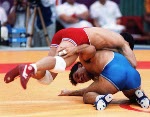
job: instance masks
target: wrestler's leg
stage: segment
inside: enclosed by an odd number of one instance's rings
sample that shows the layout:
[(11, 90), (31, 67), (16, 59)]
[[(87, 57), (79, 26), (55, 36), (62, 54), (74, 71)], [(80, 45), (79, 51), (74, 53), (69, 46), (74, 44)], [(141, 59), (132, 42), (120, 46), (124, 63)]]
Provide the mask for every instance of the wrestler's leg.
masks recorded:
[[(10, 70), (6, 73), (4, 78), (4, 82), (8, 83), (14, 81), (14, 80), (18, 75), (19, 77), (19, 68), (24, 66), (22, 65), (22, 63), (21, 65), (19, 65)], [(38, 73), (34, 76), (33, 77), (38, 79), (42, 78), (45, 74), (45, 71), (38, 71)], [(56, 48), (51, 48), (48, 55), (51, 56), (55, 56), (56, 52)]]
[[(47, 70), (52, 70), (53, 68), (53, 72), (57, 73), (59, 72), (57, 72), (60, 67), (62, 71), (62, 69), (64, 70), (66, 70), (64, 69), (74, 63), (77, 58), (77, 55), (73, 55), (73, 56), (66, 58), (65, 60), (61, 57), (55, 56), (57, 57), (49, 56), (45, 57), (33, 64), (27, 65), (21, 65), (19, 68), (19, 72), (20, 76), (21, 84), (24, 89), (26, 89), (26, 85), (28, 81), (31, 76), (35, 78), (40, 78), (39, 76), (44, 76), (46, 79), (49, 75), (51, 79), (47, 81), (52, 81), (54, 78), (55, 80), (55, 78), (57, 74), (51, 74), (49, 71), (45, 72)], [(65, 46), (70, 47), (68, 46), (73, 46), (73, 44), (69, 42), (64, 42), (66, 43), (61, 42), (64, 44), (60, 44), (61, 47), (61, 45)], [(52, 50), (51, 52), (53, 52)], [(44, 74), (46, 75), (45, 76), (44, 75)], [(46, 74), (45, 73), (46, 73), (48, 74)], [(34, 75), (35, 74), (37, 75)], [(39, 74), (41, 75), (38, 75)]]
[[(53, 73), (54, 72), (58, 73), (57, 70), (58, 72), (58, 68), (62, 68), (63, 66), (63, 71), (64, 71), (66, 67), (66, 63), (68, 67), (70, 65), (74, 62), (75, 62), (75, 61), (77, 57), (77, 55), (74, 56), (74, 55), (70, 57), (65, 60), (61, 57), (56, 57), (58, 58), (63, 61), (61, 61), (61, 62), (54, 57), (49, 56), (45, 57), (34, 64), (26, 65), (24, 65), (20, 66), (19, 70), (21, 81), (21, 83), (24, 89), (26, 89), (26, 85), (29, 79), (32, 75), (37, 73), (37, 71), (42, 71), (40, 74), (40, 76), (43, 71), (43, 73), (44, 75), (44, 71), (48, 70), (52, 70), (53, 69)], [(60, 64), (57, 65), (56, 64), (57, 63), (60, 62)], [(65, 63), (65, 65), (62, 65), (61, 63)], [(54, 69), (52, 68), (56, 68), (57, 69)], [(52, 79), (55, 79), (55, 75), (54, 78)], [(33, 77), (35, 78), (34, 75)], [(56, 62), (57, 60), (58, 62)], [(56, 67), (57, 66), (57, 68)]]
[(124, 91), (123, 92), (126, 97), (130, 99), (130, 101), (135, 102), (136, 102), (143, 108), (149, 108), (150, 104), (150, 101), (143, 91), (139, 88), (138, 88), (136, 89), (135, 89)]
[[(87, 92), (95, 92), (99, 95), (114, 94), (118, 92), (118, 89), (110, 82), (101, 76), (99, 76), (99, 79), (95, 81), (87, 88)], [(87, 93), (85, 94), (83, 99), (84, 103), (91, 104), (92, 104), (96, 101), (95, 100), (96, 95), (86, 95), (89, 93)]]
[(137, 101), (135, 100), (136, 98), (135, 91), (141, 88), (137, 88), (137, 89), (126, 90), (122, 91), (125, 96), (132, 102), (133, 102)]
[[(56, 61), (54, 57), (54, 56), (56, 56), (58, 54), (57, 51), (58, 50), (62, 47), (68, 47), (75, 46), (73, 44), (67, 41), (62, 41), (57, 49), (55, 48), (51, 48), (49, 52), (49, 56), (45, 57), (42, 59), (36, 62), (35, 64), (37, 68), (37, 72), (45, 70), (50, 70), (54, 68)], [(72, 56), (68, 58), (65, 58), (66, 66), (67, 67), (68, 67), (74, 63), (78, 56), (76, 55)], [(52, 55), (53, 57), (51, 57)]]
[[(38, 80), (44, 77), (46, 72), (45, 70), (39, 70), (34, 74), (33, 73), (32, 77)], [(56, 54), (56, 52), (57, 48), (53, 47), (54, 48), (50, 48), (48, 55), (49, 56), (55, 56)], [(57, 73), (55, 73), (51, 72), (51, 74), (53, 77), (54, 79), (57, 75)], [(38, 60), (35, 64), (37, 63), (37, 65), (39, 61)], [(46, 60), (46, 62), (47, 62), (47, 61)]]
[(84, 103), (89, 103), (93, 105), (94, 103), (95, 108), (98, 110), (104, 110), (112, 100), (113, 99), (113, 95), (111, 94), (99, 95), (98, 93), (94, 92), (87, 92), (89, 93), (85, 93), (83, 97)]
[(99, 80), (96, 81), (91, 84), (87, 89), (87, 94), (86, 92), (83, 96), (83, 99), (84, 103), (89, 104), (95, 104), (95, 106), (97, 110), (104, 110), (107, 106), (112, 100), (113, 98), (112, 94), (114, 94), (118, 92), (117, 88), (110, 82), (101, 76), (100, 76)]

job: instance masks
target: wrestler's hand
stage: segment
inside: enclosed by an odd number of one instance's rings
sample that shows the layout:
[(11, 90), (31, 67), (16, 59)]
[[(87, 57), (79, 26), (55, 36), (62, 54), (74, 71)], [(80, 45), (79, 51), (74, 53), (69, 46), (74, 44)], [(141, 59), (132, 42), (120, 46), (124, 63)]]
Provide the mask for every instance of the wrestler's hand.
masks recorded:
[(65, 89), (61, 90), (61, 93), (57, 96), (69, 96), (70, 93), (71, 95), (71, 90), (70, 90)]
[(76, 54), (77, 51), (77, 47), (73, 46), (74, 47), (62, 47), (58, 50), (57, 51), (59, 56), (62, 56), (64, 58), (70, 57), (71, 56), (75, 54)]

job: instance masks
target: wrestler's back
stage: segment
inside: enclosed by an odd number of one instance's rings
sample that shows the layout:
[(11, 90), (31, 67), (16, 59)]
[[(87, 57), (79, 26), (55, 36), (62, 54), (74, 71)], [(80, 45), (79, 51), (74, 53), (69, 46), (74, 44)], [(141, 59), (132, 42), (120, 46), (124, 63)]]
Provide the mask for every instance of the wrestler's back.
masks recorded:
[(68, 39), (72, 40), (70, 42), (74, 41), (76, 44), (76, 45), (89, 44), (90, 44), (89, 41), (88, 37), (84, 30), (84, 28), (66, 28), (68, 29), (63, 29), (57, 32), (54, 36), (52, 40), (51, 45), (54, 44), (55, 46), (55, 44), (59, 45), (61, 42), (61, 41), (65, 39), (66, 40), (70, 40)]
[(99, 75), (102, 71), (104, 67), (108, 64), (108, 62), (112, 60), (114, 55), (112, 51), (104, 50), (100, 50), (99, 52), (98, 50), (93, 58), (91, 58), (90, 62), (88, 62), (84, 61), (81, 57), (80, 60), (87, 70), (88, 71), (91, 73), (96, 74), (94, 75)]
[(116, 48), (116, 45), (117, 47), (119, 43), (126, 43), (121, 35), (117, 33), (111, 31), (98, 27), (93, 27), (91, 28), (84, 28), (85, 31), (88, 36), (89, 39), (91, 44), (95, 46), (97, 48), (95, 49), (110, 48)]

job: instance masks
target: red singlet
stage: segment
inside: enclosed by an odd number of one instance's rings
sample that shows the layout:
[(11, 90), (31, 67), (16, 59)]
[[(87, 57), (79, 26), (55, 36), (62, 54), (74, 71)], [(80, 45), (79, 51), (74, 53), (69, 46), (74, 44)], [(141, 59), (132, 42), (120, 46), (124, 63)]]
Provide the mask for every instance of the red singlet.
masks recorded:
[(63, 29), (57, 32), (54, 36), (52, 40), (50, 48), (51, 47), (58, 47), (58, 46), (61, 42), (62, 41), (68, 41), (75, 45), (76, 46), (84, 44), (90, 44), (88, 37), (85, 31), (84, 32), (84, 28), (65, 28), (67, 29)]

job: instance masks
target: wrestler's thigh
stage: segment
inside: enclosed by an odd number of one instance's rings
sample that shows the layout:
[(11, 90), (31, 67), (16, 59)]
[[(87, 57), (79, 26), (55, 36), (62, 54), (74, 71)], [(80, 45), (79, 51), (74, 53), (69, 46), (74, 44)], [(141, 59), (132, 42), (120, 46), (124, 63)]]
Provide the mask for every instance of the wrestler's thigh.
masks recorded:
[[(76, 60), (78, 56), (79, 55), (73, 55), (67, 58), (65, 58), (66, 66), (67, 67), (68, 67), (73, 64)], [(73, 44), (67, 41), (62, 41), (57, 49), (57, 53), (61, 48), (63, 48), (75, 46)]]
[(78, 57), (78, 55), (73, 55), (67, 58), (65, 58), (66, 66), (67, 67), (71, 66), (77, 59)]
[(108, 94), (109, 93), (114, 94), (118, 92), (118, 89), (113, 85), (115, 84), (113, 84), (101, 76), (100, 77), (98, 81), (99, 82), (95, 82), (98, 84), (97, 87), (97, 93), (102, 94)]

